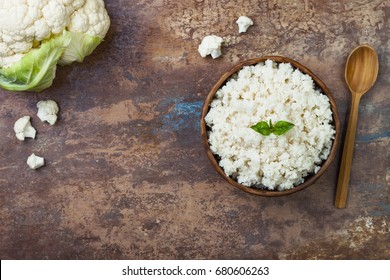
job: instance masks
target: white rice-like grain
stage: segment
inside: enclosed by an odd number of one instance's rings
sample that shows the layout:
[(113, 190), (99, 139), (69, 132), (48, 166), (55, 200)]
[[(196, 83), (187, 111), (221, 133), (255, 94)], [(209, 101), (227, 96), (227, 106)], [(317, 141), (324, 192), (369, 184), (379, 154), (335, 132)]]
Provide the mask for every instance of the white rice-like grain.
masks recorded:
[[(220, 158), (219, 164), (227, 175), (233, 178), (243, 185), (250, 187), (265, 187), (269, 189), (282, 191), (293, 187), (304, 182), (305, 177), (320, 170), (322, 162), (328, 158), (335, 135), (329, 98), (318, 89), (310, 76), (293, 67), (288, 63), (278, 63), (268, 60), (263, 63), (245, 67), (232, 77), (217, 91), (204, 120), (210, 129), (208, 136), (211, 151)], [(280, 136), (274, 135), (264, 136), (249, 128), (260, 121), (270, 121), (274, 123), (281, 120), (293, 123), (294, 127), (286, 133)]]

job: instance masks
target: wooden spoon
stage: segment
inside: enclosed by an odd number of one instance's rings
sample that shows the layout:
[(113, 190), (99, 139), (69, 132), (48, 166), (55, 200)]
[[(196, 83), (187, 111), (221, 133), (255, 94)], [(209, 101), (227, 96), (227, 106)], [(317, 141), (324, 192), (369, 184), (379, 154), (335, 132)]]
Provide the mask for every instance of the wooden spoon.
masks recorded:
[(358, 110), (360, 99), (374, 84), (377, 78), (379, 66), (378, 55), (373, 47), (366, 45), (360, 45), (352, 51), (347, 60), (345, 71), (345, 79), (352, 95), (352, 102), (348, 124), (344, 145), (338, 181), (335, 202), (336, 207), (341, 208), (345, 208), (348, 191), (348, 188), (353, 155), (353, 151), (358, 117)]

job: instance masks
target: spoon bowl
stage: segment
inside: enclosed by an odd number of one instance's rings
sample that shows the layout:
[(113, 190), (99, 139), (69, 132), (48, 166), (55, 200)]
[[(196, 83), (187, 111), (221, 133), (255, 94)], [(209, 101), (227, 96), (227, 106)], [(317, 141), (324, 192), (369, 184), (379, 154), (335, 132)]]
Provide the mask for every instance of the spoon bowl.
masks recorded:
[(368, 45), (360, 45), (352, 51), (347, 60), (345, 71), (345, 79), (352, 95), (352, 102), (348, 124), (347, 130), (345, 138), (336, 193), (335, 204), (337, 208), (345, 208), (346, 204), (350, 174), (352, 164), (353, 152), (358, 116), (358, 109), (361, 97), (372, 88), (377, 78), (379, 66), (378, 56), (374, 48)]
[(374, 84), (377, 78), (379, 67), (379, 63), (377, 54), (375, 50), (371, 46), (367, 45), (360, 45), (352, 51), (348, 58), (346, 65), (345, 72), (345, 79), (347, 84), (349, 88), (352, 93), (362, 95), (368, 91)]

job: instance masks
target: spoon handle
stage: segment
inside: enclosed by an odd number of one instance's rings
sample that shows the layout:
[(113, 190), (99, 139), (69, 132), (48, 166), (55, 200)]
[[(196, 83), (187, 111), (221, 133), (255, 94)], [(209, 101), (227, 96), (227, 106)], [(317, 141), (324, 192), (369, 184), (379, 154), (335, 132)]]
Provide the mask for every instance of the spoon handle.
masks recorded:
[(339, 208), (345, 208), (348, 192), (348, 188), (352, 163), (353, 153), (355, 138), (358, 116), (358, 112), (361, 95), (360, 94), (352, 93), (352, 102), (348, 124), (347, 130), (345, 138), (342, 157), (341, 162), (337, 187), (335, 202), (335, 206)]

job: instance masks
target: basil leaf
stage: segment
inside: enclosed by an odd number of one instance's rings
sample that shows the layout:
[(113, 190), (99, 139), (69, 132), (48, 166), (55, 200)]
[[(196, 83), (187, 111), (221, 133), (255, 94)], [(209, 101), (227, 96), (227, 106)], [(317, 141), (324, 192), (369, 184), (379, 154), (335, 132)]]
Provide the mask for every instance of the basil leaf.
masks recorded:
[(270, 118), (269, 123), (262, 121), (259, 122), (255, 125), (251, 126), (252, 129), (257, 132), (265, 136), (267, 136), (271, 134), (272, 133), (279, 136), (284, 134), (295, 126), (291, 123), (286, 121), (279, 121), (274, 124), (273, 126), (272, 121)]
[(275, 123), (272, 129), (272, 132), (276, 135), (282, 135), (286, 133), (288, 131), (294, 127), (294, 124), (291, 123), (286, 121), (279, 121)]
[(250, 127), (253, 129), (253, 130), (265, 136), (267, 136), (271, 134), (271, 130), (269, 126), (266, 121), (262, 121)]

